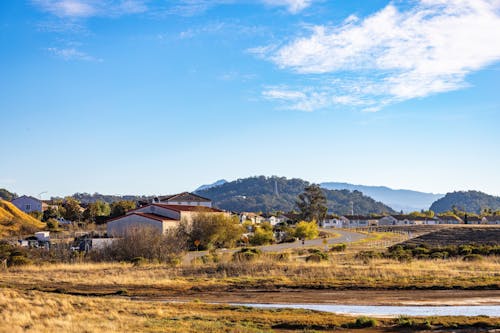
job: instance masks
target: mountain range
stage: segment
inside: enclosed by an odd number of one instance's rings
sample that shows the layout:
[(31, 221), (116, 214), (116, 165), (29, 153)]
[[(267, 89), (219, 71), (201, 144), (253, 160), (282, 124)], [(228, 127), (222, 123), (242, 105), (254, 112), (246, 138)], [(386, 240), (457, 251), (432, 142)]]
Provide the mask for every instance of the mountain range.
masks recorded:
[(436, 194), (403, 189), (394, 189), (383, 186), (376, 186), (356, 185), (347, 183), (333, 182), (324, 182), (319, 185), (325, 189), (338, 190), (346, 189), (353, 191), (359, 191), (366, 195), (371, 197), (376, 200), (384, 203), (397, 211), (409, 212), (429, 209), (433, 202), (443, 197), (445, 194)]
[[(363, 194), (383, 203), (396, 211), (410, 212), (415, 211), (426, 210), (437, 200), (443, 197), (445, 194), (436, 194), (403, 189), (394, 189), (383, 186), (376, 186), (358, 185), (340, 182), (324, 182), (319, 184), (322, 188), (330, 190), (345, 190), (362, 192)], [(223, 179), (210, 184), (206, 184), (199, 187), (194, 191), (196, 192), (204, 190), (227, 183), (227, 181)]]
[[(295, 178), (289, 179), (282, 177), (270, 177), (260, 176), (241, 179), (230, 182), (225, 182), (214, 186), (206, 185), (194, 192), (212, 200), (216, 206), (224, 209), (233, 211), (266, 212), (279, 211), (288, 212), (296, 209), (295, 202), (298, 196), (310, 183), (304, 180)], [(323, 189), (327, 200), (327, 204), (329, 212), (339, 214), (351, 214), (353, 210), (355, 214), (370, 214), (393, 213), (395, 211), (386, 205), (371, 198), (358, 191), (340, 190), (333, 190)]]

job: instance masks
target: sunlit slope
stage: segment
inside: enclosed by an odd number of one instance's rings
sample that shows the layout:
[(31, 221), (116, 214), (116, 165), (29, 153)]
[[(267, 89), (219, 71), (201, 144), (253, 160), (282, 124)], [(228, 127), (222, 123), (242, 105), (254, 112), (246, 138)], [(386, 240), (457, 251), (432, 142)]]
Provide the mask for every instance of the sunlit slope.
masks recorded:
[(0, 199), (0, 236), (3, 237), (17, 234), (21, 233), (22, 234), (29, 233), (35, 230), (41, 229), (46, 225), (38, 220), (26, 214), (9, 202)]

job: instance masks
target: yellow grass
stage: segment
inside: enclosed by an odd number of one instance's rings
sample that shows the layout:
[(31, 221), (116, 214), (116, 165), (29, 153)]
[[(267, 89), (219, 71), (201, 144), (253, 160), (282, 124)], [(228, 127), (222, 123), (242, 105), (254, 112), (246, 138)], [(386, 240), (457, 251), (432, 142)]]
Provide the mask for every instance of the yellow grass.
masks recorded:
[(43, 228), (45, 224), (38, 220), (26, 214), (20, 210), (11, 203), (0, 199), (0, 236), (7, 236), (19, 233), (22, 227), (26, 227), (30, 228), (39, 229)]
[(376, 259), (366, 263), (346, 255), (339, 255), (328, 262), (318, 263), (288, 262), (275, 262), (266, 259), (249, 263), (236, 263), (232, 262), (178, 267), (163, 265), (134, 266), (126, 263), (46, 264), (10, 268), (0, 274), (0, 284), (28, 289), (35, 288), (52, 290), (59, 288), (78, 293), (87, 293), (94, 292), (111, 293), (125, 290), (132, 295), (148, 295), (155, 292), (164, 293), (187, 290), (194, 287), (201, 290), (224, 290), (235, 287), (245, 288), (274, 289), (280, 287), (307, 288), (380, 288), (389, 289), (412, 288), (500, 288), (500, 257), (490, 257), (478, 262), (466, 262), (460, 259), (436, 260), (418, 260), (403, 263), (389, 259)]
[[(180, 303), (166, 303), (135, 301), (105, 297), (81, 297), (29, 291), (22, 291), (0, 288), (0, 331), (5, 333), (30, 332), (44, 333), (49, 332), (161, 332), (238, 332), (242, 333), (259, 332), (277, 332), (288, 331), (307, 332), (309, 327), (319, 331), (331, 331), (343, 325), (351, 325), (356, 321), (354, 317), (304, 310), (270, 309), (265, 310), (234, 306), (205, 304), (200, 302)], [(436, 317), (428, 320), (437, 327), (448, 327), (456, 325), (481, 325), (494, 328), (500, 326), (500, 320), (496, 318), (476, 317)], [(397, 319), (378, 319), (376, 324), (382, 327), (389, 327), (397, 325)]]

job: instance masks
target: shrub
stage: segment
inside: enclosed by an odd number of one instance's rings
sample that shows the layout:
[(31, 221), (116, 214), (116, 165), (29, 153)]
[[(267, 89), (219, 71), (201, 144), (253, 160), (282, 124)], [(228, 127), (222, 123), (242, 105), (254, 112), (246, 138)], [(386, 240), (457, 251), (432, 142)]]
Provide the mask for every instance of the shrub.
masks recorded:
[(353, 326), (357, 328), (363, 328), (372, 327), (376, 327), (378, 324), (376, 320), (372, 318), (366, 317), (360, 317), (358, 318), (357, 318)]
[(364, 260), (365, 261), (373, 259), (377, 259), (382, 257), (382, 254), (378, 252), (376, 252), (372, 250), (367, 250), (369, 251), (360, 251), (360, 252), (356, 254), (355, 258), (358, 259)]
[(20, 255), (14, 255), (9, 258), (7, 264), (10, 266), (19, 266), (31, 264), (32, 262), (30, 259), (24, 256)]
[(100, 261), (133, 261), (142, 258), (149, 261), (170, 262), (181, 255), (186, 248), (186, 239), (182, 233), (178, 230), (173, 229), (164, 234), (160, 233), (156, 229), (147, 227), (130, 228), (123, 238), (117, 239), (108, 246), (103, 249), (90, 251), (89, 254), (93, 260)]
[(334, 244), (330, 249), (331, 252), (342, 252), (346, 250), (347, 246), (345, 243), (342, 243), (338, 244)]
[(433, 252), (430, 257), (433, 259), (444, 259), (448, 258), (449, 254), (449, 253), (445, 251), (441, 251), (439, 252)]
[(306, 258), (306, 262), (319, 262), (328, 260), (329, 258), (328, 254), (317, 249), (309, 249), (309, 253), (311, 253), (312, 254), (307, 257)]
[(272, 229), (270, 230), (264, 227), (257, 227), (254, 232), (254, 233), (249, 239), (250, 243), (255, 246), (259, 245), (263, 245), (272, 243), (274, 240), (274, 235)]
[(253, 248), (243, 248), (239, 251), (234, 253), (233, 256), (233, 260), (236, 261), (251, 261), (255, 260), (260, 257), (262, 253), (259, 249)]
[(479, 261), (483, 260), (483, 257), (481, 255), (477, 254), (467, 254), (469, 255), (465, 255), (463, 258), (464, 261)]

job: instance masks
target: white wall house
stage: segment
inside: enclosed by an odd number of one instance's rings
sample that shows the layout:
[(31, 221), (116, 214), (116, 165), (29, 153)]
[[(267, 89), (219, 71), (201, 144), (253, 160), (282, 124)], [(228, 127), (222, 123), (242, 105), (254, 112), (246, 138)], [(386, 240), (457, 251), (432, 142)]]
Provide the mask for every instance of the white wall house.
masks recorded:
[(482, 218), (482, 224), (489, 224), (496, 225), (500, 225), (500, 216), (487, 216)]
[(331, 215), (327, 215), (320, 225), (325, 228), (341, 228), (345, 227), (349, 224), (349, 220), (344, 217), (340, 217)]
[(107, 222), (107, 233), (109, 237), (120, 237), (124, 235), (129, 231), (135, 228), (146, 227), (150, 227), (161, 233), (165, 233), (170, 228), (176, 227), (181, 220), (191, 221), (194, 216), (200, 213), (209, 213), (228, 214), (218, 209), (202, 206), (198, 206), (155, 204), (151, 204), (128, 212), (127, 211), (126, 215), (118, 217)]
[(379, 219), (381, 218), (369, 216), (355, 215), (344, 215), (343, 217), (349, 222), (345, 223), (344, 222), (344, 227), (350, 228), (363, 227), (375, 226), (379, 225)]
[(42, 201), (33, 197), (24, 195), (13, 200), (10, 202), (22, 211), (26, 213), (29, 213), (35, 211), (42, 212)]

